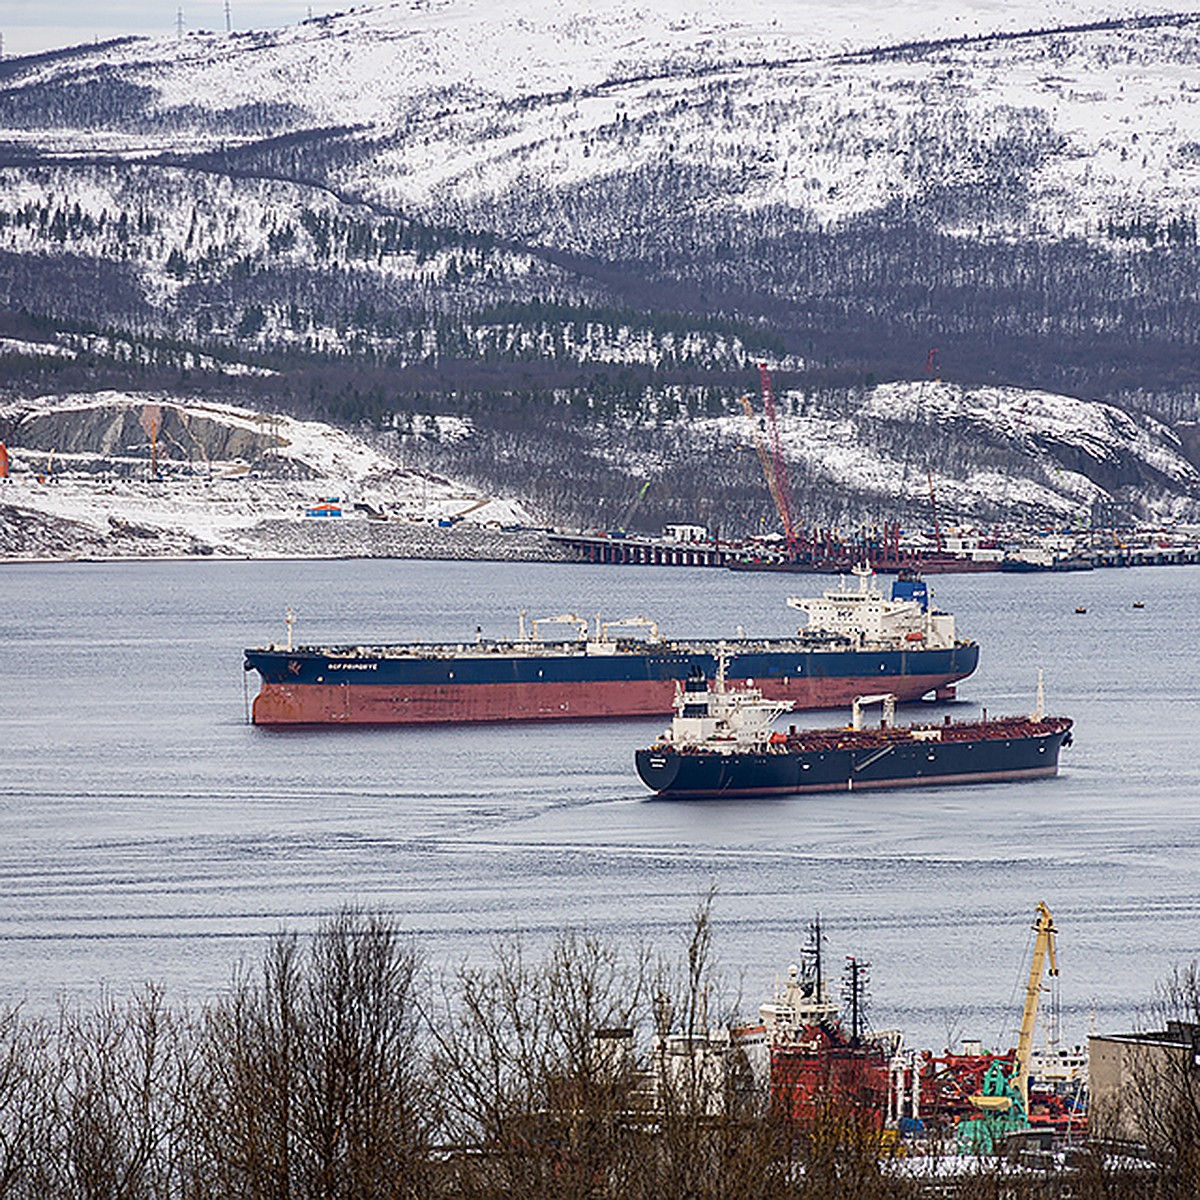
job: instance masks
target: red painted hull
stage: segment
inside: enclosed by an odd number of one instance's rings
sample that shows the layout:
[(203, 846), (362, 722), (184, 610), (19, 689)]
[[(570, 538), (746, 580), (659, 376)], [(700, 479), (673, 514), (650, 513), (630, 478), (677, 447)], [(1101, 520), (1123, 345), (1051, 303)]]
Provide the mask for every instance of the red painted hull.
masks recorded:
[[(500, 722), (532, 720), (572, 720), (671, 715), (676, 686), (674, 680), (596, 682), (569, 684), (533, 683), (412, 686), (402, 690), (394, 686), (354, 683), (308, 684), (264, 683), (253, 704), (253, 722), (260, 725), (350, 724), (393, 725)], [(881, 679), (872, 675), (840, 678), (782, 678), (754, 681), (768, 699), (792, 699), (797, 709), (847, 708), (855, 697), (880, 690)], [(947, 675), (887, 676), (886, 685), (902, 701), (916, 700), (933, 690), (943, 699), (953, 695)]]

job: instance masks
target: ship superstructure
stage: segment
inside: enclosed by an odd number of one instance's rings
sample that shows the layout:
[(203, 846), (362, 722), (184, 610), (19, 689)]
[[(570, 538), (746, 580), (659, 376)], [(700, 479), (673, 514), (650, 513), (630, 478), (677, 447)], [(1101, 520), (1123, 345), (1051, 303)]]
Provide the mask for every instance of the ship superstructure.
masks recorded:
[(930, 608), (927, 586), (922, 580), (903, 575), (893, 583), (891, 598), (886, 598), (874, 582), (873, 571), (860, 565), (850, 573), (857, 581), (857, 588), (847, 588), (844, 575), (838, 588), (826, 590), (819, 598), (788, 597), (788, 605), (807, 613), (809, 620), (803, 632), (810, 636), (821, 636), (854, 644), (898, 648), (916, 645), (939, 649), (953, 648), (956, 639), (954, 616)]

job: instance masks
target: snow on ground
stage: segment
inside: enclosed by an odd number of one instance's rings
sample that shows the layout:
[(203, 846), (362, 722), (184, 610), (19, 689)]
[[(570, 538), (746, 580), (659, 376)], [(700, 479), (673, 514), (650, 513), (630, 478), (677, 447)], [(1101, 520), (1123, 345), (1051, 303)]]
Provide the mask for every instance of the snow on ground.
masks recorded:
[(1081, 449), (1096, 460), (1115, 460), (1119, 454), (1132, 455), (1182, 488), (1200, 489), (1200, 473), (1182, 453), (1178, 439), (1166, 426), (1144, 415), (1137, 418), (1110, 404), (1032, 390), (997, 387), (967, 387), (940, 382), (924, 381), (881, 385), (873, 389), (862, 411), (863, 416), (929, 422), (966, 421), (991, 431), (1016, 444), (1027, 444), (1033, 439)]
[[(176, 40), (140, 40), (17, 68), (16, 86), (97, 71), (155, 91), (157, 112), (232, 111), (247, 105), (277, 106), (274, 132), (324, 125), (357, 126), (369, 142), (384, 134), (379, 153), (347, 171), (340, 183), (364, 197), (440, 216), (541, 180), (568, 188), (655, 161), (664, 151), (731, 169), (747, 186), (723, 202), (752, 207), (785, 202), (830, 223), (918, 194), (932, 183), (969, 182), (989, 157), (973, 151), (1015, 138), (1042, 137), (1043, 156), (1031, 165), (1031, 201), (1022, 232), (1097, 234), (1108, 220), (1189, 211), (1200, 184), (1200, 91), (1195, 87), (1196, 15), (1153, 29), (1105, 29), (1033, 38), (983, 40), (987, 35), (1170, 12), (1172, 5), (1069, 0), (1052, 3), (937, 0), (916, 7), (858, 0), (836, 5), (780, 0), (704, 0), (694, 3), (635, 0), (516, 0), (501, 11), (485, 0), (414, 0), (353, 10), (266, 33), (195, 34)], [(174, 145), (183, 151), (263, 135), (188, 119), (164, 132), (62, 127), (38, 132), (37, 145), (65, 154), (104, 152), (132, 160)], [(884, 58), (868, 52), (875, 47), (967, 37), (977, 39)], [(267, 229), (250, 203), (238, 230), (252, 251)], [(729, 109), (695, 118), (714, 88), (724, 88)], [(947, 135), (923, 150), (911, 131), (927, 139), (940, 127)], [(993, 229), (960, 232), (1009, 236), (998, 214)], [(13, 129), (3, 136), (28, 140), (28, 130)]]
[[(1089, 515), (1092, 504), (1118, 498), (1072, 465), (1073, 451), (1080, 451), (1095, 464), (1126, 465), (1125, 475), (1141, 474), (1141, 483), (1123, 499), (1135, 500), (1160, 519), (1195, 520), (1200, 513), (1200, 472), (1183, 456), (1177, 437), (1167, 428), (1147, 417), (1134, 418), (1110, 405), (1052, 393), (993, 387), (964, 387), (933, 380), (882, 384), (865, 393), (860, 403), (829, 407), (808, 400), (802, 413), (788, 412), (791, 397), (780, 397), (779, 440), (786, 462), (802, 464), (813, 477), (892, 502), (925, 500), (933, 489), (942, 512), (971, 515), (987, 505), (1072, 518)], [(872, 424), (882, 421), (913, 427), (912, 445), (927, 448), (943, 437), (951, 445), (973, 437), (1010, 450), (1021, 464), (1010, 469), (972, 468), (957, 473), (945, 466), (924, 467), (927, 449), (901, 457), (880, 449), (872, 435)], [(746, 439), (746, 419), (727, 416), (695, 422), (698, 437), (737, 443)], [(939, 434), (937, 426), (959, 425), (954, 433)], [(1163, 478), (1159, 487), (1152, 482), (1154, 472)]]
[[(499, 542), (502, 527), (541, 525), (519, 499), (487, 495), (459, 481), (413, 471), (403, 464), (405, 440), (436, 432), (440, 441), (473, 438), (473, 427), (462, 418), (415, 414), (409, 434), (376, 444), (316, 422), (254, 412), (231, 405), (111, 392), (97, 395), (56, 396), (0, 407), (0, 418), (17, 429), (9, 444), (14, 476), (0, 483), (0, 557), (198, 553), (250, 555), (384, 555), (400, 557), (546, 557), (546, 547)], [(1183, 457), (1176, 437), (1157, 422), (1090, 401), (1042, 392), (922, 382), (883, 384), (855, 398), (780, 397), (779, 436), (794, 482), (804, 479), (891, 510), (924, 506), (932, 486), (939, 510), (950, 520), (968, 520), (998, 509), (1036, 519), (1088, 520), (1096, 502), (1120, 501), (1149, 519), (1200, 520), (1200, 473)], [(681, 423), (678, 438), (701, 453), (747, 441), (746, 418), (726, 416)], [(616, 437), (599, 452), (640, 478), (652, 479), (662, 463), (632, 455), (638, 439)], [(159, 477), (151, 478), (149, 421), (157, 420)], [(325, 502), (343, 516), (307, 516)]]
[[(358, 195), (428, 213), (446, 213), (551, 180), (564, 190), (636, 170), (661, 158), (665, 147), (682, 161), (703, 162), (741, 182), (719, 201), (747, 209), (783, 203), (830, 225), (942, 186), (994, 182), (979, 173), (996, 169), (987, 150), (994, 147), (1002, 160), (1009, 140), (1041, 144), (1040, 159), (1027, 165), (1031, 194), (1018, 231), (997, 213), (990, 227), (949, 230), (972, 236), (1099, 234), (1109, 220), (1187, 212), (1200, 182), (1200, 92), (1192, 84), (1197, 53), (1195, 24), (1142, 30), (1100, 29), (1068, 35), (952, 44), (913, 55), (880, 58), (863, 50), (898, 41), (1033, 28), (1121, 14), (1122, 9), (1083, 5), (992, 11), (960, 22), (939, 5), (915, 19), (871, 26), (853, 4), (838, 23), (817, 22), (830, 36), (796, 28), (794, 11), (767, 18), (730, 12), (702, 32), (686, 20), (687, 53), (673, 58), (668, 35), (657, 59), (639, 39), (640, 67), (612, 58), (606, 76), (599, 58), (574, 71), (569, 38), (559, 47), (564, 78), (547, 81), (545, 92), (514, 104), (520, 70), (511, 62), (502, 82), (478, 70), (457, 77), (454, 105), (430, 105), (416, 124), (400, 122), (396, 141), (345, 173), (341, 183)], [(711, 107), (713, 88), (723, 96), (723, 106)], [(495, 64), (514, 49), (501, 46)], [(701, 70), (689, 75), (683, 59)], [(486, 41), (491, 26), (477, 26)]]
[(76, 352), (69, 348), (52, 342), (33, 342), (6, 337), (0, 337), (0, 355), (28, 355), (44, 357), (51, 357), (74, 358)]
[[(98, 452), (88, 448), (53, 453), (20, 445), (20, 425), (9, 449), (13, 475), (0, 483), (0, 504), (60, 522), (72, 522), (102, 538), (116, 537), (116, 551), (131, 552), (127, 538), (141, 538), (146, 550), (187, 547), (194, 543), (221, 554), (270, 554), (272, 541), (281, 545), (281, 552), (301, 553), (313, 526), (412, 523), (435, 526), (439, 520), (459, 519), (474, 526), (530, 525), (534, 519), (519, 499), (484, 495), (460, 482), (407, 470), (397, 459), (346, 432), (315, 422), (259, 413), (229, 405), (108, 392), (93, 396), (46, 397), (27, 404), (6, 406), (0, 415), (54, 416), (98, 412), (115, 421), (128, 411), (139, 417), (150, 405), (210, 421), (255, 440), (256, 457), (204, 461), (163, 440), (158, 479), (151, 478), (147, 447), (138, 447), (133, 454), (103, 456), (108, 469), (97, 472)], [(446, 436), (469, 436), (469, 426), (454, 417), (443, 420)], [(333, 497), (343, 516), (305, 516)], [(312, 553), (329, 553), (330, 534), (314, 535)], [(269, 525), (276, 532), (269, 538), (262, 531)]]
[[(309, 485), (237, 478), (179, 479), (158, 482), (130, 480), (103, 482), (62, 473), (45, 482), (18, 473), (1, 487), (0, 502), (91, 527), (102, 534), (121, 523), (190, 537), (225, 554), (255, 553), (260, 547), (259, 526), (268, 522), (286, 522), (298, 531), (317, 522), (331, 524), (340, 518), (304, 518), (304, 509), (323, 500), (325, 490)], [(428, 523), (467, 512), (475, 525), (528, 523), (528, 512), (518, 502), (488, 498), (445, 482), (435, 481), (424, 490), (393, 492), (380, 487), (359, 493), (377, 510), (388, 512), (389, 519)], [(353, 510), (356, 495), (339, 488), (345, 522), (362, 522), (366, 516)]]
[(302, 105), (325, 121), (393, 119), (406, 98), (431, 90), (461, 86), (507, 98), (569, 88), (581, 90), (606, 80), (682, 62), (755, 61), (845, 53), (866, 47), (1051, 27), (1125, 15), (1175, 12), (1173, 3), (1113, 3), (1109, 0), (931, 0), (918, 6), (851, 0), (834, 5), (809, 0), (590, 0), (586, 5), (559, 0), (512, 0), (500, 10), (488, 0), (412, 0), (408, 3), (363, 6), (272, 31), (188, 34), (185, 38), (141, 40), (29, 65), (23, 77), (31, 82), (72, 72), (101, 61), (144, 70), (144, 82), (161, 84), (163, 107), (191, 105), (201, 96), (215, 107), (260, 101)]

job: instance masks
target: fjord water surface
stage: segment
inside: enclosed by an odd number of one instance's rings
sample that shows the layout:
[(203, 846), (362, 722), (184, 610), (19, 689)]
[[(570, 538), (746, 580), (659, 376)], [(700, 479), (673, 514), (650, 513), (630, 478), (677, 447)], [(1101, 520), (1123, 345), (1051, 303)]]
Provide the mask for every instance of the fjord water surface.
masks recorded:
[(585, 927), (612, 941), (678, 951), (699, 898), (715, 883), (716, 952), (726, 979), (751, 1013), (797, 954), (809, 919), (822, 914), (832, 972), (849, 953), (872, 961), (872, 1023), (905, 1030), (911, 1043), (939, 1047), (963, 1035), (1011, 1045), (1035, 902), (1045, 899), (1058, 923), (1064, 1041), (1147, 1022), (1155, 983), (1196, 956), (1200, 922), (1200, 697), (1196, 691), (1200, 568), (1149, 568), (1038, 576), (951, 576), (931, 580), (935, 598), (982, 647), (981, 665), (951, 706), (926, 706), (932, 715), (1028, 711), (1039, 666), (1045, 669), (1049, 709), (1077, 719), (1059, 778), (1028, 783), (749, 801), (653, 801), (634, 775), (631, 755), (666, 723), (658, 719), (558, 725), (272, 731), (247, 725), (241, 647), (282, 639), (284, 605), (295, 608), (297, 640), (350, 643), (515, 633), (518, 613), (657, 617), (665, 635), (785, 633), (795, 626), (786, 594), (814, 594), (833, 580), (711, 570), (406, 561), (13, 564), (0, 568), (6, 634), (0, 646), (0, 1003), (39, 1009), (159, 982), (175, 1000), (203, 1001), (225, 987), (238, 960), (256, 961), (266, 938), (284, 927), (304, 931), (347, 903), (390, 912), (435, 965), (488, 960), (495, 944), (516, 932), (535, 949), (565, 927)]

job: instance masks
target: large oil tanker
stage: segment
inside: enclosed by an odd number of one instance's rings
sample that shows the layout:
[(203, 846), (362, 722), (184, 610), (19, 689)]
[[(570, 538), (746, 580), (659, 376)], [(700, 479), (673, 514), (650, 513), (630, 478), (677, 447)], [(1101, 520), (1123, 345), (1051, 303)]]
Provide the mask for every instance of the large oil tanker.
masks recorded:
[[(674, 722), (655, 745), (635, 752), (635, 766), (643, 782), (664, 799), (728, 798), (1030, 779), (1057, 774), (1059, 750), (1071, 741), (1072, 719), (1045, 715), (1040, 677), (1036, 707), (1032, 715), (957, 722), (896, 727), (894, 693), (855, 698), (850, 727), (777, 731), (772, 723), (792, 707), (789, 702), (767, 700), (757, 687), (728, 687), (720, 663), (713, 683), (698, 672), (679, 687)], [(878, 727), (863, 727), (864, 705), (881, 702), (884, 713)]]
[[(789, 604), (808, 613), (808, 624), (792, 638), (662, 639), (654, 622), (641, 617), (595, 625), (569, 614), (520, 625), (517, 638), (508, 641), (485, 639), (446, 644), (422, 643), (370, 646), (291, 646), (291, 625), (287, 644), (246, 649), (244, 667), (261, 675), (261, 688), (253, 703), (253, 721), (261, 725), (318, 724), (419, 724), (591, 718), (670, 714), (678, 683), (698, 671), (710, 678), (724, 655), (730, 681), (754, 681), (767, 698), (789, 701), (800, 709), (843, 707), (859, 694), (885, 687), (904, 702), (932, 693), (944, 699), (954, 696), (954, 685), (977, 668), (979, 648), (974, 642), (956, 637), (952, 615), (932, 609), (922, 580), (899, 579), (885, 599), (868, 568), (859, 568), (856, 587), (838, 586), (815, 599), (789, 598)], [(570, 627), (570, 636), (547, 637), (547, 625)]]

